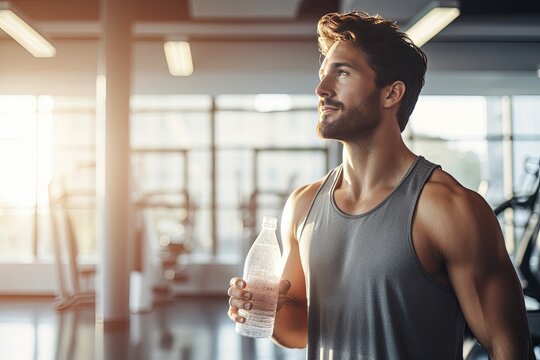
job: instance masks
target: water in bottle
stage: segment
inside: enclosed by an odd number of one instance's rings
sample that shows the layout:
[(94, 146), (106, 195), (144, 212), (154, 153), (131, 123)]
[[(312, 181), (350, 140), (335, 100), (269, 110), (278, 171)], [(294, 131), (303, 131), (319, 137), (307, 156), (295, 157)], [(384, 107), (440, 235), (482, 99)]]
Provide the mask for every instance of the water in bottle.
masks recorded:
[(261, 231), (249, 251), (245, 262), (243, 279), (246, 281), (246, 290), (252, 293), (252, 310), (239, 309), (239, 314), (247, 320), (243, 323), (236, 323), (236, 332), (242, 335), (250, 337), (261, 338), (270, 337), (273, 332), (279, 289), (279, 283), (281, 275), (281, 257), (280, 250), (276, 235), (277, 218), (273, 217), (264, 217)]

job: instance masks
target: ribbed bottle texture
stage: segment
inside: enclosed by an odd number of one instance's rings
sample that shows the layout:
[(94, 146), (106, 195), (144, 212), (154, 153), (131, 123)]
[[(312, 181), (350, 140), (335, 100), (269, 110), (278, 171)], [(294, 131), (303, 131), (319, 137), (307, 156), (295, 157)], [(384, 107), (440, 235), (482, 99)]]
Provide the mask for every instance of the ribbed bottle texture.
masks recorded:
[(277, 222), (277, 218), (273, 217), (264, 217), (261, 231), (249, 251), (245, 261), (243, 278), (247, 285), (246, 290), (252, 292), (252, 310), (247, 310), (239, 309), (239, 314), (247, 320), (242, 324), (236, 323), (236, 332), (245, 336), (259, 338), (271, 337), (273, 330), (277, 304), (279, 289), (279, 283), (281, 275), (281, 254), (276, 234)]

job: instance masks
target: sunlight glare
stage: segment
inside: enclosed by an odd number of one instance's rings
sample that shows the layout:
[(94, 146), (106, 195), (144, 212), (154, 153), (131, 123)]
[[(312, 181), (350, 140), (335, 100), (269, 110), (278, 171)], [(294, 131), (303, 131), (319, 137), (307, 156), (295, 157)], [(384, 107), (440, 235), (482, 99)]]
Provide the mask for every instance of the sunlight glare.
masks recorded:
[(455, 139), (464, 140), (468, 138), (472, 138), (476, 139), (485, 137), (487, 132), (486, 111), (486, 97), (478, 96), (421, 96), (411, 117), (411, 126), (414, 133), (429, 136), (447, 139)]
[(39, 205), (43, 206), (47, 205), (49, 201), (48, 190), (48, 186), (52, 178), (53, 146), (53, 118), (54, 102), (52, 96), (38, 96), (38, 124), (37, 135), (38, 139), (37, 144), (38, 149), (37, 154), (37, 173), (38, 177), (37, 192), (38, 190), (37, 201)]
[(35, 135), (36, 117), (36, 96), (0, 96), (0, 141), (0, 161), (3, 165), (3, 175), (0, 179), (0, 204), (10, 206), (34, 206), (36, 188), (34, 179), (36, 164), (35, 151), (36, 139)]

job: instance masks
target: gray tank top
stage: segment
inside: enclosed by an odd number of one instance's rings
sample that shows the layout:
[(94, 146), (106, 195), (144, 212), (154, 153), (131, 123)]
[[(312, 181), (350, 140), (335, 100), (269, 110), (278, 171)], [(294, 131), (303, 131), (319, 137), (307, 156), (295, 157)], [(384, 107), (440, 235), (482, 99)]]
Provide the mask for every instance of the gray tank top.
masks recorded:
[(430, 278), (421, 265), (413, 247), (411, 233), (413, 215), (419, 195), (432, 172), (437, 166), (419, 156), (399, 184), (385, 199), (370, 211), (354, 216), (344, 213), (336, 206), (333, 196), (336, 183), (342, 172), (341, 165), (331, 171), (314, 198), (300, 235), (300, 248), (306, 279), (308, 303), (308, 341), (307, 358), (326, 360), (349, 359), (359, 360), (384, 359), (452, 359), (462, 359), (464, 319), (455, 295), (452, 290), (436, 283)]

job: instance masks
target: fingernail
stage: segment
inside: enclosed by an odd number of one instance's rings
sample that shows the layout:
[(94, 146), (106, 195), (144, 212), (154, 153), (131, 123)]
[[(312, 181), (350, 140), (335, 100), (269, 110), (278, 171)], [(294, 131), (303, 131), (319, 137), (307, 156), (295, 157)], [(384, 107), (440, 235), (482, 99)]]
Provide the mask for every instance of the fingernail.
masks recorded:
[(242, 280), (238, 280), (237, 283), (237, 287), (244, 288), (245, 284), (246, 283)]
[(250, 300), (252, 296), (252, 294), (250, 293), (245, 293), (244, 296), (244, 300)]
[(245, 303), (243, 307), (245, 308), (243, 309), (250, 310), (252, 308), (252, 304), (250, 303)]
[(244, 323), (245, 322), (245, 318), (240, 317), (238, 320), (240, 323)]

